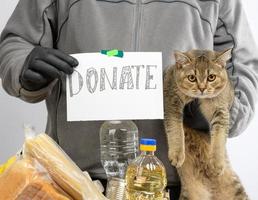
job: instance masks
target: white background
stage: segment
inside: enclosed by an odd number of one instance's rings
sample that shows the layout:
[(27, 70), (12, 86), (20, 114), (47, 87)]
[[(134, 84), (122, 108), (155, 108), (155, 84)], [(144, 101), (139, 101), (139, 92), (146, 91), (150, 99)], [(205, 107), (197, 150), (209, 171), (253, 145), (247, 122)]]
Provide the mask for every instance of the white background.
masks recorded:
[[(24, 122), (28, 122), (36, 126), (38, 131), (44, 131), (46, 122), (46, 112), (44, 103), (32, 104), (25, 103), (18, 99), (8, 96), (0, 87), (0, 163), (4, 161), (18, 150), (21, 146), (23, 142), (23, 138), (22, 125)], [(240, 177), (246, 189), (252, 200), (258, 200), (258, 111), (255, 117), (249, 127), (241, 136), (228, 140), (228, 148), (229, 154), (233, 167)], [(243, 0), (244, 7), (245, 7), (249, 22), (257, 43), (258, 43), (258, 0)], [(18, 1), (16, 0), (1, 0), (0, 13), (0, 31), (2, 30), (6, 22)]]

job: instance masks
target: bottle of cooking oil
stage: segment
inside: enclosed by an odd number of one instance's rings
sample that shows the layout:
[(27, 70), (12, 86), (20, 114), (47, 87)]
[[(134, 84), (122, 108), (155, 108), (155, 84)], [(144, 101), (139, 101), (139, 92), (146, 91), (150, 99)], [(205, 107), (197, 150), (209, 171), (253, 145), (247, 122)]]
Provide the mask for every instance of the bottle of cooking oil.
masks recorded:
[(153, 154), (156, 150), (156, 139), (141, 139), (140, 144), (141, 155), (138, 157), (128, 166), (126, 174), (126, 196), (127, 200), (164, 200), (165, 188), (167, 184), (166, 172), (163, 163)]

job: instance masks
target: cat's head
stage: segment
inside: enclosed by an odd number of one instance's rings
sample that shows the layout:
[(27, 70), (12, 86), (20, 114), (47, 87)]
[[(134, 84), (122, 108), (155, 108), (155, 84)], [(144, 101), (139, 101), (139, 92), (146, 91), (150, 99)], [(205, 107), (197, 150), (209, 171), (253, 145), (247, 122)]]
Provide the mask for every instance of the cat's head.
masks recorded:
[(226, 86), (228, 81), (228, 77), (227, 73), (226, 66), (227, 61), (231, 58), (231, 49), (228, 49), (222, 52), (219, 52), (207, 50), (193, 50), (186, 52), (175, 51), (176, 64), (175, 77), (178, 88), (186, 95), (195, 98), (212, 98), (218, 95)]

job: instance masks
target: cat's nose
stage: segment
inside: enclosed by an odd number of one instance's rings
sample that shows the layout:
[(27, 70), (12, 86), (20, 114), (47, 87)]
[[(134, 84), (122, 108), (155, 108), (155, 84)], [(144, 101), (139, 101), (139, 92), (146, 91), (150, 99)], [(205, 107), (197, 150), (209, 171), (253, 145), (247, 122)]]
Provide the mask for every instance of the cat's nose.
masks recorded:
[(199, 90), (203, 93), (205, 89), (206, 88), (199, 88)]

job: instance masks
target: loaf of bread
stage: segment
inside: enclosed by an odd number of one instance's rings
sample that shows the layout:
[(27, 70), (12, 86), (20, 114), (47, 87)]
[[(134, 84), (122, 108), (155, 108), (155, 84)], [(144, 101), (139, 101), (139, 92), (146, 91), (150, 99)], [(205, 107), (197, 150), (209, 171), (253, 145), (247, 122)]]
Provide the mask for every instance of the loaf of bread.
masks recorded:
[(35, 158), (40, 164), (46, 168), (50, 175), (53, 180), (67, 193), (75, 200), (107, 200), (107, 198), (100, 192), (96, 186), (89, 177), (85, 176), (78, 166), (72, 161), (69, 157), (48, 135), (44, 134), (40, 134), (33, 138), (29, 138), (25, 140), (24, 151), (24, 155)]
[(52, 200), (73, 200), (69, 196), (51, 180), (46, 170), (41, 167), (35, 160), (26, 158), (28, 159), (24, 159), (18, 160), (7, 169), (0, 177), (0, 200), (41, 200), (45, 199)]
[(25, 187), (25, 189), (19, 194), (15, 200), (29, 200), (27, 199), (34, 200), (68, 200), (72, 198), (65, 197), (65, 196), (61, 194), (56, 192), (56, 187), (55, 185), (50, 183), (43, 180), (36, 180), (34, 181), (33, 181)]

